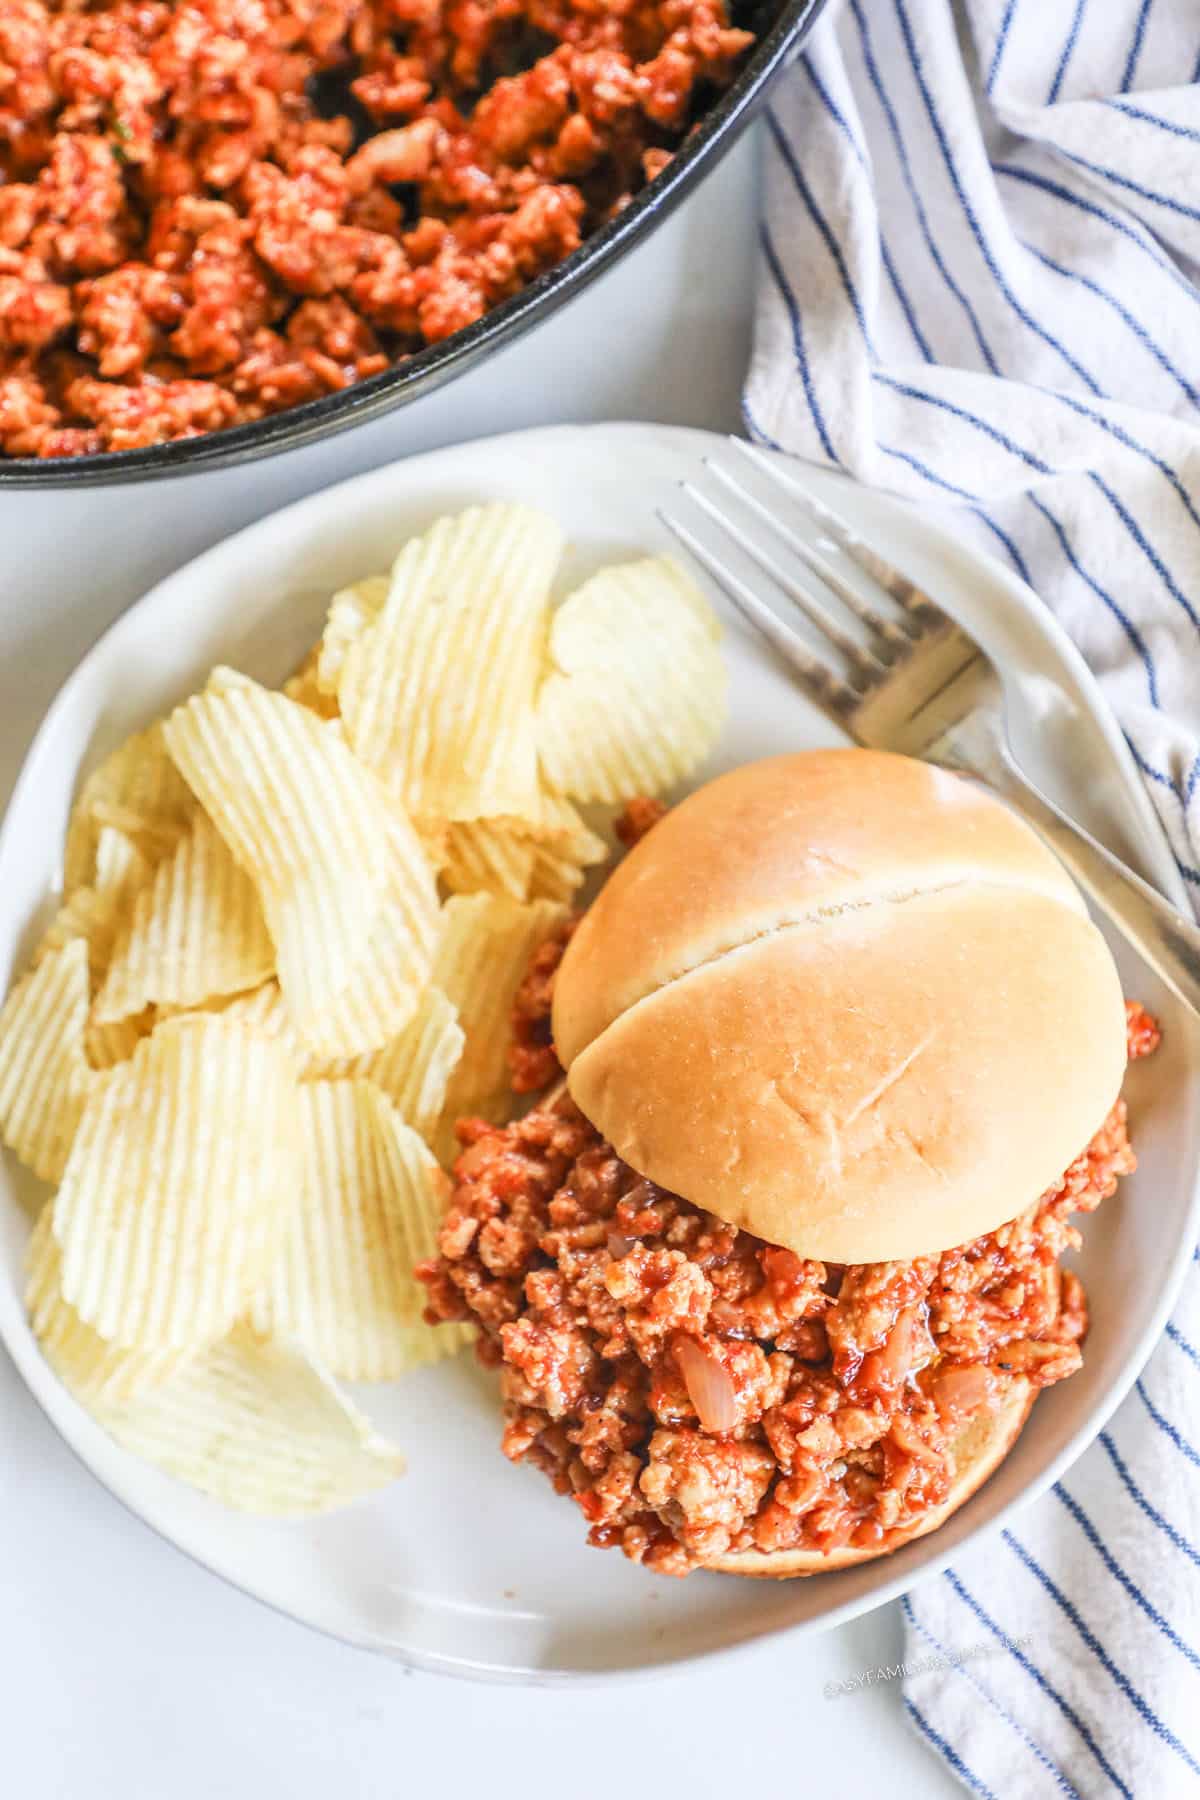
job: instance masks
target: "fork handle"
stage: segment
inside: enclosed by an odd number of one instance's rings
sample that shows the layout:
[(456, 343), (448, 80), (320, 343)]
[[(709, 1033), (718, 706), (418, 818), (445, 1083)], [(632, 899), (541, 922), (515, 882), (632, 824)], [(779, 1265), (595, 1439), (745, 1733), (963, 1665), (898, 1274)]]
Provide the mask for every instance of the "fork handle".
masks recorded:
[(1200, 928), (1082, 828), (1074, 823), (1020, 771), (1005, 744), (992, 741), (983, 771), (977, 758), (959, 763), (952, 751), (935, 759), (964, 773), (980, 776), (1024, 815), (1056, 852), (1082, 888), (1177, 997), (1200, 1017)]

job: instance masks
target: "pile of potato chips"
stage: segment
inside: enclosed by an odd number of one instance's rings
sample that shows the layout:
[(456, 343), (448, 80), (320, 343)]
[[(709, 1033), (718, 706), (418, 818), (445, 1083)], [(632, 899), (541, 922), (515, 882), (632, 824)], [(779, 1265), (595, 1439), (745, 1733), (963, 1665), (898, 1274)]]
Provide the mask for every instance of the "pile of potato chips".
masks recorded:
[(115, 750), (83, 783), (68, 826), (62, 904), (0, 1015), (0, 1134), (22, 1161), (53, 1187), (30, 1240), (27, 1302), (34, 1333), (63, 1381), (118, 1443), (230, 1505), (275, 1516), (323, 1511), (389, 1483), (403, 1461), (337, 1383), (389, 1381), (470, 1341), (468, 1327), (424, 1325), (413, 1263), (433, 1253), (458, 1116), (510, 1116), (506, 1057), (513, 997), (530, 959), (609, 846), (576, 807), (662, 791), (705, 756), (724, 716), (725, 679), (715, 620), (696, 588), (672, 562), (651, 559), (603, 570), (553, 610), (549, 599), (564, 541), (554, 521), (524, 506), (489, 504), (443, 519), (403, 547), (391, 571), (333, 596), (322, 638), (281, 692), (221, 666), (201, 692)]

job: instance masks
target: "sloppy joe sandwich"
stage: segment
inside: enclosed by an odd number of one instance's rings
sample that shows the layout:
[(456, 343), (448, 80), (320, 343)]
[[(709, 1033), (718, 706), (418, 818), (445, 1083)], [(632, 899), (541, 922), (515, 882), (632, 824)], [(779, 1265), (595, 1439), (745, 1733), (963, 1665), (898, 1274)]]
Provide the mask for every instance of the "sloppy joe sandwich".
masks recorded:
[(974, 784), (921, 763), (861, 749), (769, 758), (720, 777), (661, 818), (645, 807), (628, 822), (643, 833), (592, 904), (539, 949), (515, 1004), (513, 1087), (541, 1093), (528, 1115), (507, 1127), (466, 1119), (437, 1257), (419, 1266), (431, 1319), (479, 1325), (479, 1355), (500, 1369), (506, 1455), (538, 1465), (583, 1511), (591, 1542), (677, 1576), (699, 1567), (756, 1575), (805, 1575), (885, 1553), (934, 1528), (977, 1488), (1013, 1445), (1039, 1392), (1077, 1370), (1089, 1318), (1082, 1282), (1060, 1259), (1081, 1242), (1071, 1214), (1091, 1212), (1134, 1166), (1120, 1090), (1127, 1059), (1155, 1047), (1155, 1024), (1125, 999), (1107, 946), (1064, 868), (1018, 818)]

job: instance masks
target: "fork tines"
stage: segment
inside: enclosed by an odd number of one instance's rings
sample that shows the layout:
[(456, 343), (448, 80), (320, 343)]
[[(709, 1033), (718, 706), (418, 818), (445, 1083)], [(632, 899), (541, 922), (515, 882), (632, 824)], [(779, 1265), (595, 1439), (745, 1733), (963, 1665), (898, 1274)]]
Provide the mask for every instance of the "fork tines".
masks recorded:
[[(932, 636), (958, 631), (951, 620), (909, 578), (860, 537), (847, 522), (807, 491), (780, 459), (740, 439), (729, 440), (740, 459), (787, 498), (787, 508), (773, 508), (724, 463), (706, 457), (704, 467), (711, 482), (733, 500), (733, 509), (691, 480), (679, 484), (688, 501), (720, 534), (720, 550), (673, 514), (660, 513), (665, 524), (793, 670), (818, 704), (848, 725), (867, 696), (878, 691)], [(726, 554), (727, 546), (752, 565), (803, 614), (844, 666), (837, 668), (777, 614), (756, 585), (740, 573)], [(869, 602), (853, 579), (832, 559), (839, 555), (876, 583), (899, 608), (890, 616)], [(832, 596), (865, 631), (865, 638), (844, 623), (825, 596)], [(814, 544), (793, 522), (798, 514), (821, 534)], [(780, 548), (783, 557), (766, 547), (769, 540)]]

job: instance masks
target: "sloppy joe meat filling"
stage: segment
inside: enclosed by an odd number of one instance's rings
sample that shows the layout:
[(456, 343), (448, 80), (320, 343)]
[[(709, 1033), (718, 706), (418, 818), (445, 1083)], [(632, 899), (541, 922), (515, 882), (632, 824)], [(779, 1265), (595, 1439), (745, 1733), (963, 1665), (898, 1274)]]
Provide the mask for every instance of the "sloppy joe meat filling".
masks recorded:
[(662, 168), (753, 40), (731, 24), (722, 0), (319, 0), (4, 0), (0, 8), (0, 454), (53, 457), (137, 448), (245, 422), (341, 389), (468, 325), (561, 260)]
[[(1081, 1282), (1058, 1258), (1081, 1241), (1070, 1215), (1092, 1211), (1134, 1166), (1123, 1100), (1056, 1186), (1014, 1221), (963, 1246), (912, 1261), (842, 1266), (803, 1258), (736, 1229), (636, 1175), (565, 1097), (507, 1128), (463, 1120), (453, 1195), (439, 1239), (440, 1257), (417, 1268), (428, 1289), (430, 1320), (470, 1320), (482, 1327), (477, 1353), (500, 1371), (506, 1455), (536, 1464), (581, 1508), (596, 1546), (619, 1546), (632, 1560), (676, 1576), (729, 1551), (888, 1549), (948, 1494), (953, 1477), (952, 1439), (968, 1419), (993, 1405), (1007, 1376), (1021, 1375), (1037, 1390), (1077, 1370), (1088, 1310)], [(553, 978), (570, 926), (537, 954), (515, 1007), (514, 1087), (529, 1092), (560, 1074), (548, 1033)], [(1129, 1004), (1129, 1055), (1146, 1055), (1158, 1042), (1157, 1026), (1139, 1005)]]

